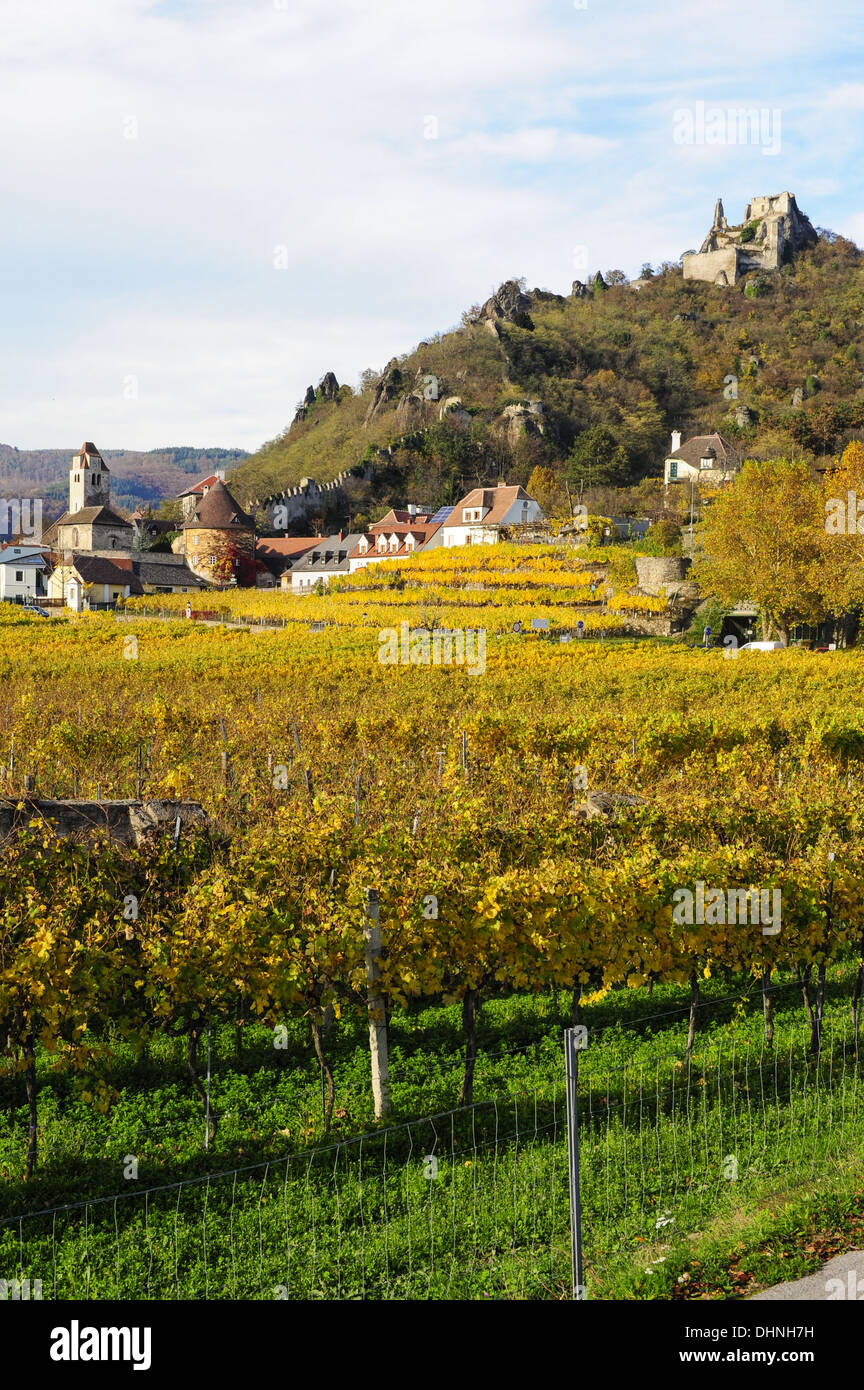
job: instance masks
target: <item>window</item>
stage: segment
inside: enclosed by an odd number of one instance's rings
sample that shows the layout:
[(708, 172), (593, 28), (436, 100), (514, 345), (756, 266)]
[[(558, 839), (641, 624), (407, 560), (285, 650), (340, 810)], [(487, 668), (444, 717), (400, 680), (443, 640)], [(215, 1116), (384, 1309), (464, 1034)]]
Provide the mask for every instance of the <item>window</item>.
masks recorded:
[(16, 582), (23, 582), (24, 578), (24, 571), (15, 571), (15, 576)]
[(199, 542), (199, 538), (197, 534), (193, 537), (193, 546), (197, 547)]
[(674, 460), (669, 462), (669, 471), (668, 475), (670, 481), (674, 481), (678, 479), (678, 462)]
[(215, 565), (216, 561), (215, 555), (210, 555), (208, 558), (210, 565)]

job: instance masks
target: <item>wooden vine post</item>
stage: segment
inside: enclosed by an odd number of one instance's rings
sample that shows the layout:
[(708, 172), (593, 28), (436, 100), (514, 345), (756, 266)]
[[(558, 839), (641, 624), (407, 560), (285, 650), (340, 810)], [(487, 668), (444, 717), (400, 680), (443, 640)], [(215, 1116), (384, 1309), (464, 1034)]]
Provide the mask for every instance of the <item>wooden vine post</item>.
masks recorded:
[(367, 888), (364, 929), (367, 983), (367, 1004), (368, 1012), (372, 1083), (375, 1117), (380, 1120), (388, 1115), (390, 1108), (390, 1093), (385, 1000), (380, 991), (380, 972), (381, 940), (377, 891), (373, 888)]

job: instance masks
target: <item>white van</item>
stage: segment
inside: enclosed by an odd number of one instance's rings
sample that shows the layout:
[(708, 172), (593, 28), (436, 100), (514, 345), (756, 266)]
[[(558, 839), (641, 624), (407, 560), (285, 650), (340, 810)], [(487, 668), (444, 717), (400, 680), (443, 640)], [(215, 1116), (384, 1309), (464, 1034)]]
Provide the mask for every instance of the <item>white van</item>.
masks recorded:
[(751, 641), (739, 647), (727, 648), (724, 654), (728, 657), (737, 657), (740, 653), (756, 651), (763, 652), (779, 650), (783, 650), (783, 644), (778, 641)]

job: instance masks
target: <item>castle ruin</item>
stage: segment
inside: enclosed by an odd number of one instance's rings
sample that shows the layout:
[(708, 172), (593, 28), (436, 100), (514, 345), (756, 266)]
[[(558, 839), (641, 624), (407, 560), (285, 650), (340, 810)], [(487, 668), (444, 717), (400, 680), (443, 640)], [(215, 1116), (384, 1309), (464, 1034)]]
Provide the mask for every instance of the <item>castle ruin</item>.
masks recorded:
[(717, 200), (713, 224), (699, 252), (687, 254), (682, 258), (684, 279), (698, 280), (721, 286), (735, 285), (743, 276), (754, 271), (775, 271), (788, 261), (794, 252), (817, 243), (817, 234), (809, 220), (797, 207), (794, 195), (785, 191), (778, 195), (757, 197), (747, 204), (743, 223), (730, 226), (725, 218), (722, 200)]

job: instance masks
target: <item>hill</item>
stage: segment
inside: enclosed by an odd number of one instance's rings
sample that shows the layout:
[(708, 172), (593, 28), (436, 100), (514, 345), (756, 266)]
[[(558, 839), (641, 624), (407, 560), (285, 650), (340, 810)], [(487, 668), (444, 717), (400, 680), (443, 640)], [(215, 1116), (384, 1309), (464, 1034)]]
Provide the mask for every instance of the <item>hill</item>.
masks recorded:
[(684, 279), (679, 263), (667, 263), (630, 284), (618, 270), (575, 284), (566, 296), (508, 281), (488, 302), (463, 314), (461, 325), (390, 361), (382, 373), (366, 371), (356, 393), (328, 373), (317, 390), (310, 388), (290, 427), (238, 467), (232, 486), (244, 502), (263, 499), (308, 477), (324, 482), (351, 468), (359, 475), (347, 485), (349, 509), (357, 522), (410, 500), (436, 506), (452, 502), (467, 488), (503, 475), (524, 484), (538, 464), (575, 486), (628, 486), (659, 475), (672, 428), (695, 434), (718, 430), (750, 456), (804, 455), (815, 460), (834, 451), (864, 427), (864, 290), (860, 251), (851, 241), (822, 230), (815, 245), (798, 252), (776, 272), (754, 271), (729, 288)]
[[(189, 486), (190, 480), (212, 472), (217, 466), (226, 468), (226, 475), (249, 455), (244, 450), (175, 446), (146, 452), (117, 449), (102, 449), (102, 454), (111, 471), (113, 503), (130, 510), (149, 503), (155, 507), (165, 498), (173, 498)], [(45, 517), (61, 515), (67, 502), (69, 463), (79, 445), (65, 449), (23, 450), (0, 443), (0, 493), (9, 497), (39, 495), (43, 497)]]

